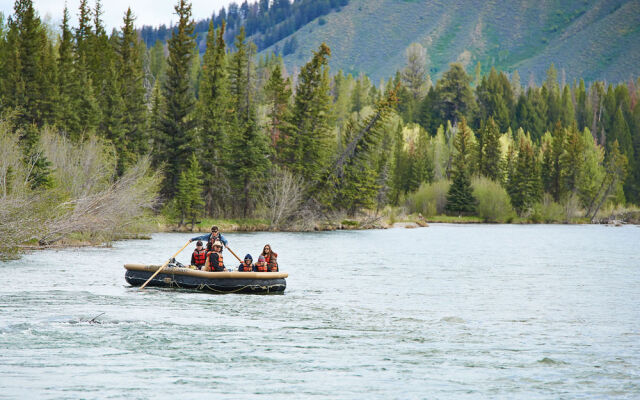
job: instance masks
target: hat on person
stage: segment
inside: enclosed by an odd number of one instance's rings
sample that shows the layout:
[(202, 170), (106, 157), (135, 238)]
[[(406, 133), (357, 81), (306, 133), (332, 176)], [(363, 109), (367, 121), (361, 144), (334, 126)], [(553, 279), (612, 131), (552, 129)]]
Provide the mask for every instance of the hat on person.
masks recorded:
[(196, 244), (198, 246), (202, 246), (203, 245), (202, 241), (198, 240)]
[(260, 255), (258, 261), (259, 262), (265, 262), (266, 260), (264, 256)]
[(221, 242), (219, 241), (215, 241), (212, 246), (213, 247), (218, 246), (223, 247)]
[(250, 254), (246, 254), (248, 255), (245, 255), (244, 260), (247, 260), (248, 259), (252, 261), (253, 260), (251, 255)]

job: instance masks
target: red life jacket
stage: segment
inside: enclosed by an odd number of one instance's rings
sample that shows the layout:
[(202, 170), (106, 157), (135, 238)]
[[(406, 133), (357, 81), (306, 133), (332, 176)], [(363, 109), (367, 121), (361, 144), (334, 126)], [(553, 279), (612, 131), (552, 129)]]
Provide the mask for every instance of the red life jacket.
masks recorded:
[(204, 249), (198, 253), (198, 249), (193, 252), (193, 256), (195, 261), (195, 265), (200, 266), (205, 264), (207, 254), (205, 250)]

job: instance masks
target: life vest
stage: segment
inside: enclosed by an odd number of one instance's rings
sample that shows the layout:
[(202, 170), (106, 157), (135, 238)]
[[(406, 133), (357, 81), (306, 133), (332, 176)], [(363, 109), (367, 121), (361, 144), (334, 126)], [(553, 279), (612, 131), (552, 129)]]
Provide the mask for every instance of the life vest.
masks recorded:
[[(213, 271), (218, 271), (216, 272), (224, 271), (224, 268), (223, 257), (221, 253), (217, 253), (212, 251), (213, 252), (209, 252), (209, 257), (210, 263), (209, 268)], [(215, 265), (211, 264), (211, 255), (212, 255), (216, 253), (218, 257), (218, 261), (217, 265)]]
[(253, 266), (251, 265), (248, 266), (243, 263), (244, 264), (240, 264), (239, 269), (239, 271), (244, 272), (252, 272), (253, 268)]
[(266, 262), (264, 263), (259, 263), (259, 262), (255, 264), (256, 270), (258, 272), (267, 272), (267, 266)]
[(278, 272), (278, 266), (277, 261), (274, 260), (273, 265), (270, 261), (272, 253), (273, 254), (275, 255), (275, 258), (277, 258), (277, 253), (270, 252), (268, 256), (265, 256), (265, 260), (268, 268), (268, 272)]
[(196, 249), (193, 253), (194, 260), (196, 266), (204, 265), (206, 261), (207, 252), (203, 249), (203, 250), (199, 252)]

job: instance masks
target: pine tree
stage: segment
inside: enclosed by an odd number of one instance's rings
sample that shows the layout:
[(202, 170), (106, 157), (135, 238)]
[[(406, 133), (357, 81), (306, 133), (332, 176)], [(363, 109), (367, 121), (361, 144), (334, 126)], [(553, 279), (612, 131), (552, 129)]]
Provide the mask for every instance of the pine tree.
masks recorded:
[(331, 148), (331, 134), (329, 123), (330, 98), (328, 72), (328, 59), (331, 53), (329, 47), (323, 43), (310, 61), (302, 67), (300, 71), (291, 120), (291, 127), (283, 138), (283, 155), (286, 163), (292, 171), (299, 174), (308, 182), (314, 182), (319, 178), (327, 166), (329, 160)]
[(129, 7), (123, 19), (122, 33), (119, 39), (117, 51), (117, 77), (119, 82), (124, 108), (122, 125), (126, 147), (118, 156), (119, 172), (123, 172), (125, 168), (134, 163), (138, 155), (145, 154), (149, 149), (149, 138), (145, 130), (146, 122), (145, 89), (143, 85), (143, 75), (142, 60), (139, 53), (138, 39), (134, 26), (134, 17)]
[(562, 181), (565, 174), (565, 169), (562, 160), (563, 155), (566, 142), (566, 132), (559, 122), (557, 122), (552, 134), (551, 159), (550, 184), (550, 193), (553, 197), (555, 201), (559, 201), (565, 192), (563, 183)]
[(241, 208), (243, 217), (248, 217), (252, 208), (257, 193), (256, 189), (260, 183), (264, 181), (266, 171), (269, 167), (269, 162), (265, 155), (268, 153), (266, 138), (259, 130), (255, 120), (254, 111), (250, 109), (249, 113), (250, 117), (247, 122), (243, 124), (243, 128), (235, 138), (231, 145), (232, 151), (232, 157), (229, 163), (232, 177), (232, 181), (234, 185), (238, 190), (242, 200)]
[(99, 130), (103, 136), (112, 143), (116, 152), (117, 159), (116, 166), (116, 175), (121, 176), (124, 172), (127, 164), (125, 160), (132, 158), (128, 151), (127, 141), (124, 124), (125, 104), (123, 100), (121, 84), (113, 61), (111, 61), (105, 81), (105, 86), (103, 92), (103, 109), (102, 118), (99, 125)]
[(568, 85), (564, 87), (564, 88), (561, 100), (561, 109), (560, 120), (564, 126), (571, 126), (574, 120), (574, 107), (570, 90)]
[(522, 135), (519, 140), (519, 148), (514, 167), (511, 179), (507, 188), (514, 209), (521, 215), (527, 212), (541, 197), (541, 187), (539, 166), (536, 157), (534, 147), (528, 135)]
[(390, 87), (385, 94), (384, 98), (377, 102), (373, 113), (363, 120), (351, 118), (345, 127), (344, 140), (344, 145), (332, 167), (326, 171), (312, 188), (311, 195), (328, 208), (340, 208), (348, 211), (351, 216), (361, 207), (371, 208), (375, 205), (380, 188), (380, 174), (384, 171), (376, 165), (377, 157), (380, 152), (381, 140), (386, 136), (383, 130), (387, 119), (397, 103), (397, 97), (394, 89)]
[(236, 37), (235, 42), (236, 51), (232, 55), (230, 59), (229, 72), (231, 103), (234, 112), (239, 124), (248, 123), (250, 104), (250, 86), (251, 70), (248, 66), (249, 64), (248, 45), (246, 39), (244, 28), (241, 27), (239, 35)]
[(578, 129), (575, 120), (567, 131), (566, 135), (565, 150), (561, 157), (561, 162), (563, 173), (564, 189), (571, 194), (577, 194), (581, 177), (583, 172), (584, 156), (585, 151), (581, 134)]
[(426, 55), (426, 51), (422, 45), (418, 43), (412, 43), (407, 49), (405, 53), (406, 61), (406, 65), (402, 71), (402, 80), (404, 85), (409, 89), (414, 101), (418, 102), (422, 99), (428, 90), (430, 85), (430, 79), (427, 73), (427, 69), (426, 65), (427, 61)]
[(206, 210), (209, 215), (213, 215), (217, 211), (222, 210), (227, 199), (222, 196), (219, 187), (226, 180), (225, 159), (224, 155), (228, 153), (228, 137), (232, 119), (229, 110), (231, 106), (229, 99), (229, 82), (227, 73), (226, 46), (224, 38), (226, 24), (224, 22), (217, 30), (213, 30), (213, 23), (210, 23), (207, 39), (207, 47), (203, 59), (202, 74), (198, 104), (200, 129), (204, 144), (202, 148), (202, 164), (205, 175), (205, 188)]
[(480, 173), (490, 179), (496, 181), (500, 181), (502, 177), (500, 166), (502, 155), (500, 141), (500, 133), (496, 124), (493, 118), (489, 118), (482, 132), (482, 145), (481, 150), (482, 154), (480, 168)]
[(175, 199), (179, 217), (179, 226), (183, 226), (187, 220), (191, 223), (191, 229), (192, 231), (202, 211), (204, 204), (202, 197), (202, 189), (203, 185), (202, 174), (196, 155), (192, 154), (189, 160), (189, 167), (185, 170), (181, 172), (177, 184), (177, 193)]
[(282, 70), (279, 63), (273, 68), (269, 79), (264, 89), (266, 98), (266, 103), (268, 107), (267, 115), (268, 119), (267, 123), (267, 127), (273, 148), (276, 149), (277, 159), (280, 159), (278, 146), (282, 132), (286, 130), (287, 119), (290, 119), (289, 112), (289, 106), (292, 93), (291, 88), (291, 82), (289, 78), (284, 79), (282, 75)]
[(471, 131), (468, 127), (464, 118), (462, 118), (458, 126), (458, 131), (455, 137), (454, 145), (457, 152), (454, 159), (453, 180), (451, 185), (447, 194), (447, 202), (445, 209), (447, 212), (456, 214), (471, 213), (475, 211), (477, 201), (473, 195), (471, 184), (471, 169), (472, 146)]
[(469, 116), (475, 107), (475, 100), (470, 85), (471, 79), (465, 71), (462, 65), (458, 63), (453, 63), (448, 71), (444, 73), (442, 77), (438, 82), (436, 88), (440, 105), (440, 110), (442, 118), (450, 121), (454, 124), (463, 117)]
[(180, 0), (174, 8), (179, 18), (178, 24), (173, 31), (168, 43), (169, 53), (168, 66), (166, 80), (163, 87), (166, 104), (166, 112), (162, 122), (162, 130), (169, 141), (167, 148), (168, 154), (166, 176), (163, 189), (165, 195), (171, 197), (175, 194), (177, 181), (184, 168), (185, 160), (193, 154), (197, 146), (194, 133), (194, 120), (191, 115), (195, 102), (194, 94), (191, 89), (189, 73), (195, 44), (193, 36), (194, 23), (191, 19), (191, 5), (184, 0)]
[(393, 156), (393, 160), (391, 184), (391, 194), (390, 196), (391, 204), (397, 205), (400, 199), (400, 195), (406, 193), (405, 185), (407, 180), (406, 177), (407, 165), (408, 161), (404, 149), (405, 142), (403, 134), (403, 129), (402, 124), (398, 122), (394, 135)]
[[(9, 31), (7, 35), (7, 45), (9, 49), (10, 55), (5, 61), (6, 65), (5, 89), (11, 90), (6, 93), (8, 105), (16, 108), (18, 112), (16, 122), (17, 127), (20, 131), (20, 142), (24, 156), (24, 162), (28, 167), (30, 186), (35, 189), (51, 186), (53, 182), (50, 173), (51, 164), (42, 153), (40, 146), (40, 128), (47, 120), (47, 115), (43, 112), (51, 100), (52, 92), (51, 87), (46, 84), (47, 72), (44, 68), (56, 68), (52, 59), (46, 62), (47, 39), (39, 18), (36, 14), (31, 0), (17, 0), (14, 6), (14, 14), (9, 21)], [(49, 115), (54, 110), (49, 109)]]
[(73, 61), (73, 36), (69, 26), (69, 19), (68, 10), (65, 6), (63, 17), (62, 25), (60, 26), (61, 34), (58, 50), (58, 84), (59, 96), (58, 113), (56, 123), (57, 126), (67, 133), (72, 140), (78, 140), (80, 133), (80, 123), (75, 105), (75, 95), (77, 92), (77, 82), (75, 78), (75, 67)]

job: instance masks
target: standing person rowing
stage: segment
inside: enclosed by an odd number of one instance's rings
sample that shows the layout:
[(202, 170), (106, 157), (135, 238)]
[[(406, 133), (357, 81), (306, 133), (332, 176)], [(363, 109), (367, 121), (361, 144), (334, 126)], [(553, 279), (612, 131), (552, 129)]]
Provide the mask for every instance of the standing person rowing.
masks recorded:
[(210, 235), (208, 234), (192, 238), (190, 241), (191, 242), (198, 240), (207, 241), (207, 251), (210, 251), (212, 248), (212, 244), (217, 241), (221, 242), (227, 248), (228, 242), (220, 232), (217, 226), (212, 226)]

